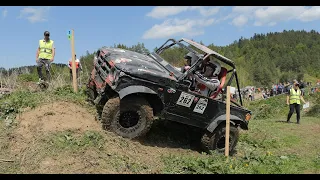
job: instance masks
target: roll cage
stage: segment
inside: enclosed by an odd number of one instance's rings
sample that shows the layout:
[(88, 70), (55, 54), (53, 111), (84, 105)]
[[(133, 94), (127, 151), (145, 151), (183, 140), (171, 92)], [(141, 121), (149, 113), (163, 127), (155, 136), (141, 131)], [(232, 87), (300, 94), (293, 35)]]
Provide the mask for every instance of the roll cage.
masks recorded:
[[(188, 39), (184, 38), (183, 38), (178, 41), (174, 39), (169, 39), (153, 53), (151, 54), (157, 54), (157, 56), (161, 58), (160, 55), (163, 51), (177, 44), (177, 45), (186, 50), (189, 52), (191, 52), (196, 56), (196, 60), (193, 61), (190, 69), (187, 71), (183, 73), (179, 73), (173, 72), (179, 83), (180, 80), (180, 82), (186, 78), (188, 74), (192, 72), (206, 59), (211, 57), (212, 56), (230, 66), (232, 68), (226, 72), (228, 73), (232, 73), (230, 78), (222, 90), (223, 90), (223, 94), (225, 94), (225, 87), (230, 86), (234, 78), (236, 79), (236, 83), (241, 105), (243, 107), (243, 103), (240, 91), (239, 82), (237, 72), (235, 67), (235, 63), (231, 60), (205, 46)], [(205, 53), (203, 54), (202, 54), (193, 49), (194, 48), (195, 48)], [(168, 71), (172, 72), (173, 67), (169, 69), (165, 67)], [(183, 42), (187, 43), (189, 46), (184, 45)], [(240, 105), (235, 102), (232, 103), (234, 103), (239, 106), (241, 106)], [(165, 61), (163, 58), (162, 61), (164, 60)]]

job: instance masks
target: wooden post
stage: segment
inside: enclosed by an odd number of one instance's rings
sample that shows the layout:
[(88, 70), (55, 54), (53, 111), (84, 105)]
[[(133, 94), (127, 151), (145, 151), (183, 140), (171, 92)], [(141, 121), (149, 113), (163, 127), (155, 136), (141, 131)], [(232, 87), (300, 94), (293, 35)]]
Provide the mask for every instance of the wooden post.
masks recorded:
[(226, 102), (226, 124), (225, 141), (225, 156), (229, 157), (229, 141), (230, 125), (230, 86), (227, 86), (227, 92), (226, 97), (227, 95)]
[(75, 57), (74, 42), (74, 30), (72, 30), (71, 38), (71, 42), (72, 58), (72, 68), (73, 84), (74, 92), (78, 93), (76, 92), (78, 92), (77, 77), (76, 72)]

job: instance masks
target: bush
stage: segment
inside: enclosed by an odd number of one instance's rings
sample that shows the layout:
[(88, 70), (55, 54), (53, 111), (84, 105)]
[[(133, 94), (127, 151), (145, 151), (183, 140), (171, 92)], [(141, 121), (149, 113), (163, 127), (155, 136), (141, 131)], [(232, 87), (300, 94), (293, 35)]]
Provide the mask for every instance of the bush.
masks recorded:
[(253, 113), (254, 118), (258, 119), (262, 119), (278, 117), (283, 115), (287, 113), (288, 109), (288, 107), (286, 104), (286, 95), (278, 95), (276, 96), (270, 97), (269, 99), (254, 101), (250, 102), (248, 106), (248, 110), (249, 108)]
[(34, 82), (38, 80), (38, 76), (35, 74), (21, 74), (18, 76), (18, 80), (21, 82)]
[(315, 99), (314, 104), (306, 114), (307, 116), (316, 117), (320, 117), (320, 93), (315, 93), (317, 94), (313, 94), (309, 95), (312, 97), (309, 99)]

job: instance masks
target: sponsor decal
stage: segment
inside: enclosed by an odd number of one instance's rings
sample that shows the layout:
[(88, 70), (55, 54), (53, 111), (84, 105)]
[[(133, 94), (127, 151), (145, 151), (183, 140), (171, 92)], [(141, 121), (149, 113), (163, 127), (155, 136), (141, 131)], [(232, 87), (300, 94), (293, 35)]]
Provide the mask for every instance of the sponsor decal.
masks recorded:
[(175, 93), (176, 91), (177, 90), (171, 88), (166, 91), (169, 93)]
[(193, 111), (193, 112), (197, 112), (198, 113), (203, 114), (206, 108), (208, 103), (208, 99), (202, 98), (200, 98)]
[(183, 92), (182, 92), (176, 104), (187, 107), (189, 108), (193, 102), (193, 101), (195, 97), (194, 95)]
[(122, 49), (114, 49), (114, 51), (119, 52), (125, 53), (124, 52), (126, 51)]
[(118, 64), (119, 63), (125, 63), (130, 62), (133, 60), (126, 58), (119, 58), (115, 60), (114, 63)]
[(138, 71), (149, 72), (147, 73), (157, 74), (155, 72), (145, 69), (138, 69)]

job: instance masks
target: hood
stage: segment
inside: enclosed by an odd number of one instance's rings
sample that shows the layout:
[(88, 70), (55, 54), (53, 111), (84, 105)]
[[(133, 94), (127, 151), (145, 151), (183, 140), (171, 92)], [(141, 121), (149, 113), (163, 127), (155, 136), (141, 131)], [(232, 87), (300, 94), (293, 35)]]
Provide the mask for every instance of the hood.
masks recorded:
[(173, 80), (172, 76), (170, 76), (170, 72), (164, 68), (160, 65), (152, 58), (147, 55), (146, 55), (131, 51), (117, 48), (105, 48), (103, 49), (107, 52), (105, 53), (110, 53), (107, 59), (109, 61), (113, 61), (114, 64), (116, 68), (121, 70), (131, 75), (140, 77), (145, 79), (149, 79), (153, 77), (160, 78), (164, 78)]

